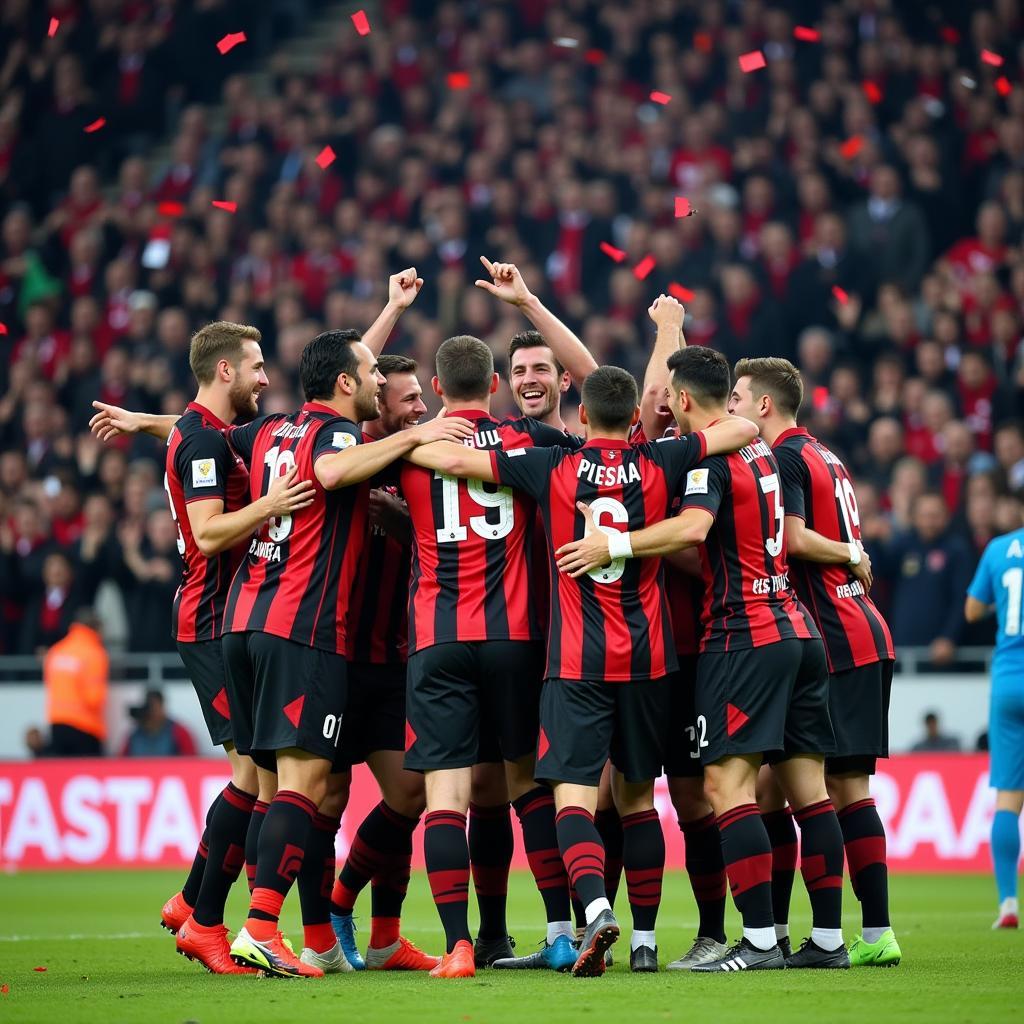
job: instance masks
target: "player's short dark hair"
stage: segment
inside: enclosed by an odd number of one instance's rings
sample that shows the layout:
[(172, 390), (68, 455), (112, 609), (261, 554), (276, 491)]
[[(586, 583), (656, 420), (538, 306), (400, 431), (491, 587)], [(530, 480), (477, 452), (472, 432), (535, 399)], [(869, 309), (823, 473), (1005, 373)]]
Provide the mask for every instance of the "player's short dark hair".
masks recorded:
[(378, 370), (385, 378), (392, 374), (411, 373), (416, 373), (419, 364), (410, 357), (398, 354), (385, 354), (378, 356)]
[(261, 341), (262, 334), (256, 327), (225, 321), (217, 321), (205, 325), (193, 335), (190, 343), (189, 364), (197, 381), (201, 386), (213, 383), (217, 365), (223, 358), (233, 367), (237, 369), (244, 355), (243, 345), (246, 340)]
[[(545, 347), (550, 350), (550, 346), (539, 331), (533, 330), (524, 330), (513, 335), (509, 343), (507, 355), (510, 369), (514, 353), (525, 348)], [(559, 377), (564, 372), (564, 368), (551, 350), (552, 362)]]
[(801, 374), (795, 365), (788, 360), (780, 357), (761, 357), (738, 360), (734, 369), (735, 380), (749, 376), (751, 389), (756, 395), (767, 394), (781, 413), (795, 417), (803, 401), (804, 391)]
[(727, 359), (720, 353), (701, 344), (684, 348), (673, 353), (669, 358), (667, 364), (672, 376), (672, 384), (676, 391), (686, 390), (702, 405), (710, 403), (723, 403), (728, 400), (732, 384), (731, 372)]
[(635, 378), (626, 370), (613, 366), (602, 366), (590, 373), (584, 380), (581, 391), (582, 403), (586, 411), (589, 424), (593, 428), (619, 431), (630, 428), (638, 403), (638, 388)]
[(358, 360), (352, 346), (361, 340), (362, 334), (354, 329), (329, 330), (316, 336), (306, 345), (301, 354), (299, 372), (302, 389), (307, 401), (332, 398), (334, 392), (335, 382), (340, 374), (344, 373), (354, 378), (357, 386), (362, 383), (357, 373)]
[(438, 349), (436, 356), (436, 373), (444, 396), (457, 400), (485, 399), (490, 393), (494, 370), (493, 355), (487, 345), (475, 337), (463, 335), (446, 339)]

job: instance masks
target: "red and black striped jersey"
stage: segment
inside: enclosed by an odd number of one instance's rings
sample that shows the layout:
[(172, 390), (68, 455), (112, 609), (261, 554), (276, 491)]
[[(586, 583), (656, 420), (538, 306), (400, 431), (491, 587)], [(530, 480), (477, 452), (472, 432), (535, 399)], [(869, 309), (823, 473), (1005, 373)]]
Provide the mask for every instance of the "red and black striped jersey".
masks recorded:
[[(889, 627), (861, 584), (845, 564), (822, 564), (794, 558), (790, 564), (794, 587), (816, 622), (823, 638), (831, 673), (840, 672), (882, 660), (894, 660), (894, 648)], [(859, 511), (852, 481), (842, 461), (803, 428), (793, 428), (783, 432), (772, 447), (781, 472), (785, 513), (803, 518), (808, 527), (830, 540), (848, 543), (861, 540)]]
[(700, 651), (723, 652), (767, 645), (785, 639), (819, 637), (814, 623), (793, 592), (788, 577), (784, 525), (785, 514), (779, 468), (769, 447), (760, 439), (728, 456), (714, 456), (687, 474), (681, 509), (702, 508), (715, 519), (700, 552), (706, 588), (702, 616), (704, 631)]
[[(360, 556), (350, 602), (347, 637), (348, 647), (346, 656), (348, 660), (374, 664), (398, 664), (406, 661), (408, 629), (407, 607), (411, 560), (411, 541), (400, 538), (368, 520), (366, 540)], [(370, 490), (380, 489), (394, 497), (400, 498), (400, 466), (396, 461), (370, 481)], [(373, 439), (364, 433), (363, 442), (372, 443)]]
[[(413, 545), (409, 608), (409, 654), (440, 643), (497, 640), (535, 640), (540, 638), (531, 586), (532, 534), (536, 517), (535, 504), (529, 497), (506, 486), (459, 479), (406, 463), (401, 472), (401, 488), (409, 507), (413, 529)], [(465, 444), (482, 450), (508, 450), (534, 446), (572, 446), (578, 442), (565, 433), (531, 418), (496, 420), (482, 410), (459, 410), (457, 415), (475, 421), (475, 433)]]
[(576, 580), (558, 571), (554, 552), (561, 546), (583, 537), (585, 523), (576, 502), (587, 502), (600, 529), (631, 532), (665, 519), (672, 496), (688, 470), (699, 462), (706, 450), (702, 433), (633, 446), (625, 441), (593, 438), (577, 453), (559, 449), (527, 449), (491, 453), (496, 478), (536, 499), (544, 522), (551, 593), (546, 677), (614, 682), (663, 677), (677, 667), (660, 559), (617, 559)]
[(345, 655), (349, 601), (361, 549), (365, 544), (368, 484), (364, 483), (325, 492), (314, 474), (314, 463), (321, 457), (363, 442), (360, 428), (322, 403), (306, 402), (298, 413), (268, 416), (228, 432), (231, 445), (250, 469), (250, 495), (253, 501), (266, 494), (273, 480), (298, 466), (297, 480), (311, 480), (315, 488), (313, 504), (293, 515), (269, 519), (251, 541), (247, 555), (231, 583), (225, 615), (225, 632), (261, 631), (305, 645)]
[(225, 603), (232, 576), (245, 554), (247, 541), (209, 558), (203, 555), (196, 544), (185, 507), (192, 501), (215, 499), (223, 500), (225, 513), (236, 511), (248, 501), (249, 482), (246, 467), (232, 452), (223, 434), (228, 426), (201, 405), (191, 402), (170, 433), (167, 443), (164, 484), (178, 532), (177, 547), (184, 561), (182, 580), (172, 604), (172, 631), (177, 641), (194, 642), (216, 639), (221, 635)]
[(665, 591), (669, 604), (676, 654), (689, 656), (699, 653), (703, 630), (701, 622), (701, 612), (704, 596), (704, 587), (701, 580), (676, 568), (666, 558), (664, 565)]

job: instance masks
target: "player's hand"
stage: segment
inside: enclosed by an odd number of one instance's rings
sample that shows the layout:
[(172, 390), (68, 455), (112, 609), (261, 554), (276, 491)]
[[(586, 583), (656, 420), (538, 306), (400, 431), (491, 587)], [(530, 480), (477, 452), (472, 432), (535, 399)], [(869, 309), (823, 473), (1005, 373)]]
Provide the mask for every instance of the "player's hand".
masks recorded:
[(859, 563), (855, 566), (849, 566), (850, 570), (853, 576), (862, 583), (866, 591), (870, 590), (873, 582), (873, 575), (870, 557), (860, 544), (861, 550), (861, 557)]
[(481, 255), (480, 260), (492, 280), (476, 280), (475, 285), (507, 303), (517, 306), (523, 306), (532, 296), (516, 265), (509, 263), (492, 263), (485, 257)]
[(418, 277), (416, 267), (411, 267), (389, 277), (388, 294), (388, 302), (403, 310), (409, 307), (416, 299), (424, 283), (423, 279)]
[(408, 533), (409, 516), (408, 507), (405, 501), (381, 488), (374, 488), (369, 492), (368, 514), (370, 524), (388, 534), (394, 535), (400, 533), (404, 529)]
[(415, 437), (418, 445), (431, 443), (437, 441), (451, 441), (460, 443), (464, 440), (473, 436), (475, 429), (475, 423), (465, 418), (456, 416), (445, 416), (422, 423), (409, 429)]
[(298, 470), (298, 466), (292, 466), (286, 473), (276, 478), (271, 484), (265, 497), (266, 505), (266, 518), (279, 517), (292, 514), (312, 504), (315, 496), (315, 486), (311, 480), (295, 480)]
[(93, 401), (91, 406), (99, 411), (89, 421), (90, 430), (100, 441), (108, 441), (121, 435), (138, 433), (142, 425), (141, 415), (119, 407), (98, 401)]
[(577, 508), (584, 517), (584, 537), (580, 540), (564, 545), (556, 551), (558, 569), (573, 578), (577, 578), (595, 569), (610, 563), (609, 542), (608, 535), (599, 529), (594, 520), (590, 507), (585, 502), (577, 502)]
[(673, 297), (661, 293), (648, 309), (648, 315), (658, 328), (665, 327), (674, 327), (681, 331), (685, 316), (685, 307)]

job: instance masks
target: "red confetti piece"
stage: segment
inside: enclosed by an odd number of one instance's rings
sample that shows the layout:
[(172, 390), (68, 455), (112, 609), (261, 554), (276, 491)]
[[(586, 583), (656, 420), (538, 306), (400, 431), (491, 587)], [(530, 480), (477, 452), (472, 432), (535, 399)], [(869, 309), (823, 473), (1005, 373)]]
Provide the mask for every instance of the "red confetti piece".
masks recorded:
[(221, 209), (233, 214), (237, 212), (237, 203), (232, 201), (226, 201), (212, 200), (211, 205), (216, 208)]
[(813, 43), (819, 42), (821, 37), (819, 31), (810, 27), (799, 25), (794, 27), (793, 34), (794, 38), (801, 41)]
[(36, 972), (43, 973), (47, 971), (47, 966), (37, 966), (32, 969)]
[(677, 196), (675, 199), (675, 218), (687, 217), (695, 212), (691, 207), (689, 201), (686, 197)]
[(881, 90), (875, 82), (869, 80), (862, 83), (862, 89), (868, 101), (874, 105), (878, 104), (882, 101), (883, 95)]
[(56, 34), (58, 30), (60, 22), (58, 18), (54, 17), (51, 17), (48, 28), (48, 37), (53, 38)]
[(633, 273), (636, 278), (641, 281), (646, 279), (656, 266), (656, 259), (651, 255), (646, 255), (633, 269)]
[(10, 989), (8, 984), (0, 985), (0, 995), (5, 996), (9, 994)]
[(324, 170), (336, 160), (336, 153), (330, 145), (324, 147), (317, 157), (315, 162)]
[(106, 120), (104, 117), (100, 117), (83, 128), (85, 133), (93, 133), (103, 128), (106, 124)]
[(8, 329), (5, 323), (0, 323), (0, 336), (6, 336), (8, 333)]
[(766, 60), (763, 52), (759, 50), (755, 50), (739, 56), (739, 65), (743, 73), (750, 73), (766, 66)]
[(846, 140), (840, 147), (840, 153), (844, 158), (849, 160), (854, 158), (863, 148), (864, 140), (860, 135), (855, 135)]
[(184, 211), (183, 203), (171, 201), (163, 201), (158, 204), (158, 212), (160, 216), (175, 217), (180, 217)]
[(605, 60), (605, 53), (599, 49), (594, 48), (586, 51), (584, 58), (587, 64), (595, 66), (603, 64)]
[(707, 32), (695, 32), (693, 39), (694, 48), (701, 52), (707, 54), (711, 53), (713, 48), (714, 42), (712, 35)]
[(818, 386), (814, 388), (813, 397), (813, 404), (816, 409), (822, 409), (828, 406), (829, 400), (829, 391), (827, 386)]
[(602, 252), (617, 263), (621, 263), (626, 259), (627, 253), (624, 251), (615, 247), (609, 243), (602, 241), (599, 247)]
[(447, 76), (447, 83), (449, 88), (453, 90), (461, 90), (469, 88), (470, 84), (470, 75), (466, 72), (449, 72)]
[(670, 102), (672, 98), (670, 94), (655, 90), (650, 93), (649, 98), (651, 101), (659, 104), (664, 105)]
[(1001, 67), (1005, 61), (1002, 56), (992, 51), (986, 49), (981, 51), (980, 57), (983, 62), (994, 67)]
[(216, 43), (219, 52), (224, 55), (237, 46), (247, 41), (247, 37), (245, 32), (228, 33)]
[(356, 31), (361, 36), (369, 35), (371, 31), (367, 15), (363, 9), (351, 14), (351, 19)]
[(1011, 93), (1013, 86), (1006, 76), (1000, 76), (994, 83), (997, 92), (1002, 96), (1007, 96)]
[(831, 290), (832, 295), (841, 305), (845, 305), (848, 303), (850, 298), (848, 293), (844, 289), (837, 285), (834, 285)]
[(948, 45), (955, 45), (959, 43), (961, 38), (959, 31), (955, 28), (951, 26), (944, 26), (940, 32), (942, 38)]
[(690, 301), (694, 298), (695, 293), (682, 285), (675, 282), (671, 282), (668, 287), (668, 291), (670, 295), (684, 303)]

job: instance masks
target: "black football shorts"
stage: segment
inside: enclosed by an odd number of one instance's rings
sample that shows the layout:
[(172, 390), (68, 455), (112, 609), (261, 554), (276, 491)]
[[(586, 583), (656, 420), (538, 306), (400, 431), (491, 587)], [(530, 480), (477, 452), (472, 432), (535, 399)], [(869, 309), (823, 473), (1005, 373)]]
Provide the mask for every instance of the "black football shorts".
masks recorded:
[(343, 656), (264, 633), (251, 632), (226, 634), (222, 639), (236, 746), (240, 753), (249, 754), (260, 768), (276, 770), (276, 751), (293, 748), (333, 762), (339, 745), (347, 697), (347, 666)]
[(364, 662), (348, 662), (348, 698), (337, 755), (334, 760), (334, 771), (342, 771), (364, 762), (370, 754), (380, 750), (404, 751), (405, 730), (406, 680), (407, 670), (404, 662), (384, 664)]
[(221, 639), (190, 642), (177, 642), (178, 651), (194, 687), (211, 741), (214, 745), (221, 746), (233, 740), (229, 700), (226, 687), (226, 672)]
[(666, 677), (669, 694), (668, 726), (664, 759), (664, 774), (669, 777), (686, 778), (703, 777), (703, 765), (701, 759), (702, 746), (707, 744), (707, 721), (698, 718), (695, 705), (696, 678), (698, 655), (678, 655), (679, 671)]
[(706, 765), (729, 755), (762, 754), (771, 764), (798, 753), (830, 754), (836, 748), (828, 710), (828, 676), (826, 655), (820, 639), (807, 639), (787, 639), (759, 647), (727, 652), (705, 652), (699, 656), (697, 668), (696, 707), (698, 721), (705, 719), (707, 745), (701, 747), (701, 760)]
[(852, 773), (874, 775), (876, 767), (876, 759), (888, 757), (888, 717), (894, 665), (890, 659), (832, 674), (828, 689), (830, 716), (836, 740), (835, 754), (826, 758), (826, 772), (833, 774)]
[(552, 678), (545, 681), (541, 692), (540, 715), (541, 721), (536, 779), (553, 783), (562, 782), (597, 787), (605, 764), (608, 759), (627, 782), (636, 783), (652, 780), (661, 774), (669, 707), (669, 677), (628, 682), (581, 681)]
[(422, 771), (470, 767), (481, 759), (481, 739), (496, 735), (501, 758), (513, 762), (535, 751), (538, 732), (540, 682), (543, 674), (543, 649), (539, 643), (520, 641), (480, 641), (442, 643), (417, 651), (409, 657), (406, 702), (405, 768)]

